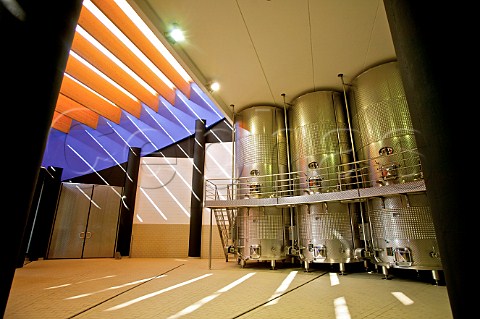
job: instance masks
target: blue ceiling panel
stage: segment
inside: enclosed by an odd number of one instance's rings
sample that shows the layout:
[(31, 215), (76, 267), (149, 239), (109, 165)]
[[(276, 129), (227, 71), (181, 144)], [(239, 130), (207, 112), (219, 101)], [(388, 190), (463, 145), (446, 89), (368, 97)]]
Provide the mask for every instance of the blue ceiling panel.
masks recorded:
[(196, 107), (192, 107), (191, 102), (182, 93), (177, 91), (177, 96), (176, 98), (174, 107), (178, 109), (192, 117), (196, 120), (199, 119), (207, 119), (204, 117), (202, 117), (203, 113), (195, 111)]
[(65, 154), (67, 161), (67, 165), (64, 169), (62, 179), (71, 178), (87, 174), (105, 169), (125, 162), (128, 156), (128, 147), (124, 145), (119, 148), (118, 139), (112, 139), (113, 135), (105, 135), (83, 125), (74, 125), (71, 129), (66, 140)]
[(108, 126), (108, 129), (99, 129), (95, 130), (91, 129), (86, 130), (85, 133), (91, 137), (90, 144), (95, 148), (100, 147), (99, 153), (103, 150), (103, 153), (111, 159), (117, 165), (123, 163), (128, 154), (129, 145), (126, 140), (123, 140), (115, 128), (116, 124), (108, 123), (108, 121), (105, 121), (105, 125)]
[(77, 122), (73, 121), (69, 134), (58, 135), (55, 131), (57, 130), (52, 129), (49, 138), (45, 152), (42, 165), (45, 166), (63, 167), (62, 178), (63, 180), (89, 173), (93, 171), (103, 169), (112, 166), (112, 162), (109, 158), (105, 156), (105, 152), (96, 144), (88, 133), (88, 130), (94, 130), (86, 126)]
[(179, 109), (173, 106), (167, 101), (163, 98), (160, 99), (160, 107), (158, 113), (160, 116), (171, 119), (173, 118), (186, 131), (191, 135), (195, 133), (195, 121), (198, 119), (190, 113), (186, 113)]
[(166, 134), (170, 138), (170, 143), (174, 143), (179, 140), (189, 136), (192, 134), (186, 129), (187, 128), (180, 125), (181, 123), (174, 118), (175, 121), (173, 122), (150, 109), (146, 109), (144, 114), (143, 111), (141, 117), (144, 122)]
[(46, 167), (51, 166), (64, 168), (66, 164), (64, 152), (65, 150), (65, 141), (67, 138), (68, 134), (62, 132), (52, 128), (49, 133), (49, 134), (42, 160), (42, 166)]
[(177, 91), (177, 96), (175, 104), (175, 107), (193, 116), (197, 119), (202, 119), (206, 120), (206, 127), (210, 126), (221, 120), (216, 113), (211, 110), (208, 110), (189, 100), (180, 92)]
[[(103, 119), (102, 129), (99, 124), (98, 132), (99, 131), (101, 135), (102, 146), (103, 144), (103, 139), (107, 139), (110, 140), (108, 147), (109, 150), (116, 145), (118, 149), (109, 151), (113, 154), (119, 154), (119, 156), (115, 155), (114, 157), (118, 160), (122, 159), (125, 162), (128, 158), (128, 151), (130, 147), (142, 147), (142, 145), (148, 144), (148, 141), (143, 134), (139, 134), (138, 130), (128, 117), (124, 114), (119, 125), (108, 120)], [(135, 127), (134, 131), (130, 130)], [(126, 129), (126, 127), (130, 127), (130, 129)], [(130, 125), (125, 124), (129, 123)]]
[(128, 118), (132, 125), (136, 127), (136, 131), (133, 135), (144, 140), (144, 144), (133, 145), (129, 143), (132, 147), (141, 147), (141, 155), (149, 154), (158, 150), (173, 143), (173, 142), (166, 133), (157, 128), (152, 127), (141, 120), (129, 114), (126, 114), (126, 118)]
[(224, 118), (224, 116), (218, 109), (207, 95), (206, 93), (201, 90), (199, 86), (195, 83), (191, 83), (191, 86), (190, 101), (196, 104), (200, 107), (202, 107), (207, 111), (215, 113), (217, 117), (216, 121), (209, 124), (207, 122), (207, 126), (212, 125), (210, 124), (215, 123), (219, 120)]

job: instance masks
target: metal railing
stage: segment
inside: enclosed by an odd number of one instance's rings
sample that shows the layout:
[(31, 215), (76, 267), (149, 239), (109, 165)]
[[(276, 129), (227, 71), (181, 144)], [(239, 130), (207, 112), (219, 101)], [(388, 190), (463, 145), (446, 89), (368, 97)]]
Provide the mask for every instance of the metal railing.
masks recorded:
[(258, 175), (235, 178), (221, 178), (207, 179), (205, 183), (205, 201), (214, 201), (263, 198), (278, 198), (337, 192), (406, 183), (414, 181), (423, 180), (423, 174), (418, 151), (414, 149), (393, 154), (373, 157), (368, 160), (354, 162), (333, 166), (323, 166), (305, 171), (299, 171), (267, 175)]

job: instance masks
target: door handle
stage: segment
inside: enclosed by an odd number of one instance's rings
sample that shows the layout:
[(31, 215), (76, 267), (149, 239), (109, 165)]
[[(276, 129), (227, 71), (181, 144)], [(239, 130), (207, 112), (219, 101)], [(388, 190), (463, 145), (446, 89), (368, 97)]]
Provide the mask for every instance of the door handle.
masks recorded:
[(79, 235), (80, 240), (81, 239), (85, 238), (85, 232), (80, 232)]
[(87, 239), (92, 237), (92, 233), (91, 232), (87, 232), (86, 235), (86, 237)]

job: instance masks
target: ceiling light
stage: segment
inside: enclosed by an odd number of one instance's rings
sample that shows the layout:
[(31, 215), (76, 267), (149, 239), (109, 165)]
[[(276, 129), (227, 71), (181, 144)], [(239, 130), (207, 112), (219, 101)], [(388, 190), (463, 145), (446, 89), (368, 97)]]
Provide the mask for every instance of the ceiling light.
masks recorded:
[(218, 82), (214, 81), (215, 82), (212, 82), (207, 85), (210, 92), (215, 92), (219, 90), (220, 88), (220, 84)]
[(171, 25), (173, 26), (172, 27), (168, 34), (169, 34), (170, 38), (175, 42), (173, 43), (180, 42), (181, 42), (185, 40), (185, 37), (182, 29), (175, 23)]
[(131, 20), (142, 32), (157, 49), (181, 76), (186, 82), (192, 82), (192, 79), (179, 63), (167, 49), (152, 31), (134, 10), (125, 0), (117, 0), (116, 2), (117, 4)]

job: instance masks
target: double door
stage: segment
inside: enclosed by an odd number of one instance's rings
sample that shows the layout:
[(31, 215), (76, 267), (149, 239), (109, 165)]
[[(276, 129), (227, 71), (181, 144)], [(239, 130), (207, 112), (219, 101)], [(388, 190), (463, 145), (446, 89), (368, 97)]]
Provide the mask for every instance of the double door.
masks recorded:
[(101, 185), (72, 183), (63, 183), (57, 207), (56, 215), (48, 251), (47, 257), (51, 259), (60, 258), (87, 258), (114, 257), (122, 192), (122, 187)]

